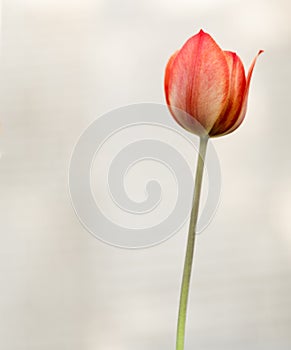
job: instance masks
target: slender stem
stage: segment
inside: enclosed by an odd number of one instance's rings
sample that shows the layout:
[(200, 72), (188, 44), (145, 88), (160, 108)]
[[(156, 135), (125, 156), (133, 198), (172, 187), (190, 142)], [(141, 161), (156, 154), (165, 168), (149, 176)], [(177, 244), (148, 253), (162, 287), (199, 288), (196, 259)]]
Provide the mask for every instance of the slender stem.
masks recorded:
[(201, 191), (203, 174), (204, 166), (204, 161), (206, 153), (208, 139), (208, 135), (207, 137), (201, 137), (200, 139), (199, 152), (197, 164), (194, 193), (189, 229), (187, 246), (184, 267), (181, 289), (179, 310), (178, 319), (177, 329), (176, 350), (184, 350), (185, 329), (187, 309), (189, 291), (193, 257), (195, 241), (196, 230), (199, 208), (200, 197)]

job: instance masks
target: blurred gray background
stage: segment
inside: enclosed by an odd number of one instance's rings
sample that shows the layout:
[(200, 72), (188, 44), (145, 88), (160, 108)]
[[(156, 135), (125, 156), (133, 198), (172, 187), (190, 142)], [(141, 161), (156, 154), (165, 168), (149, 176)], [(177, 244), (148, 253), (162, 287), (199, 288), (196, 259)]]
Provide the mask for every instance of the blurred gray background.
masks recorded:
[(220, 350), (246, 349), (255, 350), (291, 349), (291, 239), (290, 118), (291, 50), (290, 1), (285, 0), (197, 0), (98, 1), (88, 0), (2, 0), (1, 58), (0, 73), (0, 153), (0, 329), (0, 348), (7, 350), (97, 350), (174, 350), (177, 309), (187, 230), (187, 226), (167, 242), (149, 249), (134, 251), (118, 249), (104, 244), (94, 238), (80, 225), (70, 203), (67, 181), (68, 164), (73, 147), (80, 134), (97, 116), (122, 105), (140, 102), (164, 102), (163, 83), (164, 67), (169, 57), (189, 37), (202, 28), (213, 36), (222, 48), (237, 51), (247, 68), (259, 48), (266, 51), (259, 59), (253, 77), (246, 120), (234, 134), (213, 141), (221, 162), (223, 184), (221, 203), (215, 219), (203, 234), (198, 237), (187, 330), (187, 349)]

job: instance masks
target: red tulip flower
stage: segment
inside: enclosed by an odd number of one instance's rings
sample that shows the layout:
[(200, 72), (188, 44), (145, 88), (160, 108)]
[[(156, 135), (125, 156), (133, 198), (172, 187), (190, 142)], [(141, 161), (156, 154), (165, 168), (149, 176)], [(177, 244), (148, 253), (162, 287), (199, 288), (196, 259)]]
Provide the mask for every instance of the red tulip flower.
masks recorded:
[(165, 91), (167, 104), (174, 119), (184, 128), (200, 137), (199, 155), (197, 163), (193, 204), (190, 219), (188, 239), (184, 267), (181, 289), (177, 329), (176, 350), (184, 350), (185, 330), (187, 307), (194, 250), (197, 223), (204, 167), (204, 163), (209, 137), (215, 137), (229, 134), (240, 126), (246, 114), (248, 96), (251, 78), (256, 61), (262, 50), (258, 52), (252, 63), (246, 77), (243, 65), (240, 59), (235, 53), (222, 50), (210, 36), (202, 31), (189, 39), (170, 59), (166, 67), (165, 80)]
[(246, 77), (243, 65), (239, 57), (234, 52), (224, 51), (218, 46), (211, 36), (201, 30), (200, 32), (189, 39), (180, 50), (177, 51), (170, 59), (166, 67), (165, 80), (165, 88), (166, 100), (172, 115), (179, 124), (187, 130), (202, 137), (204, 133), (212, 137), (224, 135), (236, 130), (245, 118), (249, 88), (252, 74), (257, 58), (263, 51), (259, 51), (252, 63)]

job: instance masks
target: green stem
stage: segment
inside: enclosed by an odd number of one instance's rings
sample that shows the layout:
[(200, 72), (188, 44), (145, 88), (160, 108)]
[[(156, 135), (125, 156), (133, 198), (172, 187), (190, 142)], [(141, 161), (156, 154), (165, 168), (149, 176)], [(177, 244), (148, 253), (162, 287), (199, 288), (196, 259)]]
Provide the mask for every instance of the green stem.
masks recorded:
[(189, 229), (187, 246), (184, 267), (181, 289), (179, 310), (178, 319), (177, 329), (176, 350), (184, 350), (185, 329), (187, 309), (189, 291), (193, 257), (195, 241), (197, 220), (198, 218), (199, 206), (202, 183), (203, 174), (204, 166), (204, 161), (206, 153), (208, 139), (208, 135), (207, 137), (201, 137), (200, 139), (199, 152), (197, 164), (194, 193)]

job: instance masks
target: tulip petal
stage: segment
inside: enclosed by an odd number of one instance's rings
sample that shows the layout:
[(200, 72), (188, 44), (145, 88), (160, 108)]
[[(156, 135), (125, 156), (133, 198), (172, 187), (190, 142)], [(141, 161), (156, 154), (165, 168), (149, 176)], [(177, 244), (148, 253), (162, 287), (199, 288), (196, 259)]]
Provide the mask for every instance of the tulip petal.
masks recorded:
[(236, 120), (232, 127), (227, 130), (228, 131), (224, 133), (224, 135), (228, 134), (232, 132), (240, 126), (246, 114), (248, 98), (249, 91), (252, 74), (258, 57), (259, 57), (259, 55), (265, 51), (261, 50), (260, 50), (253, 60), (251, 65), (249, 69), (246, 81), (246, 86), (241, 109), (239, 115)]
[(210, 137), (219, 136), (223, 134), (234, 125), (240, 113), (244, 96), (246, 85), (246, 80), (244, 68), (242, 63), (239, 57), (233, 52), (225, 51), (225, 55), (229, 66), (230, 74), (230, 86), (228, 100), (225, 111), (221, 115), (217, 120), (209, 133)]
[[(218, 118), (225, 109), (225, 105), (227, 101), (229, 92), (229, 69), (226, 57), (224, 53), (212, 38), (212, 37), (201, 30), (198, 34), (191, 37), (170, 61), (167, 67), (166, 80), (165, 78), (167, 101), (168, 105), (177, 108), (187, 113), (172, 113), (175, 119), (185, 128), (194, 133), (198, 133), (195, 124), (196, 120), (209, 132)], [(188, 114), (187, 118), (184, 116)]]
[(179, 51), (178, 49), (170, 58), (167, 64), (165, 72), (165, 81), (164, 79), (165, 94), (167, 103), (169, 106), (169, 83), (171, 71), (172, 65), (174, 61), (174, 60), (177, 55)]
[(166, 100), (169, 109), (173, 117), (178, 124), (190, 131), (195, 130), (201, 130), (202, 133), (204, 130), (198, 122), (190, 115), (186, 112), (172, 105), (171, 106), (169, 95), (169, 83), (171, 76), (172, 71), (171, 69), (174, 61), (176, 57), (179, 52), (179, 50), (177, 50), (170, 58), (167, 64), (165, 72), (165, 77), (164, 84)]

